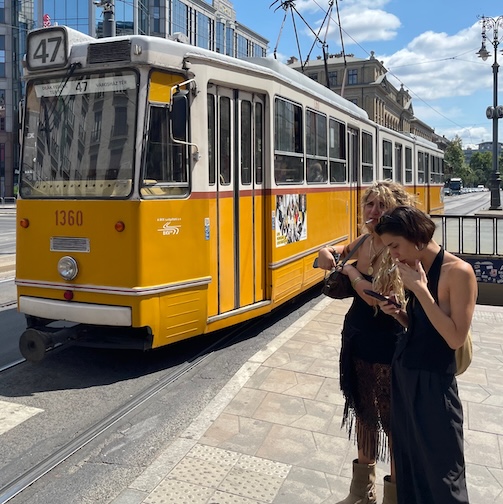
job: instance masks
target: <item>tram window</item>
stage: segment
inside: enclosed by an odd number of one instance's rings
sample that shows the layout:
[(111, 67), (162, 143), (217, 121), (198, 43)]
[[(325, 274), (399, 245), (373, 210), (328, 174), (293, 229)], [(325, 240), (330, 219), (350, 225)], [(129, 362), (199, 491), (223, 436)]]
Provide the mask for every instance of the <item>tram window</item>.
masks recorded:
[(384, 179), (393, 179), (393, 172), (392, 149), (392, 143), (387, 140), (383, 140), (382, 144), (383, 150), (382, 154), (383, 174)]
[[(141, 192), (144, 197), (161, 197), (177, 195), (183, 195), (188, 193), (188, 173), (187, 146), (170, 141), (169, 123), (170, 125), (168, 108), (152, 106), (150, 110), (150, 120), (146, 150), (143, 186)], [(185, 130), (183, 125), (178, 125), (172, 133), (174, 137), (185, 139)]]
[(442, 161), (440, 157), (436, 156), (432, 156), (432, 163), (431, 182), (438, 184), (442, 183), (443, 178), (442, 167)]
[(327, 173), (327, 164), (325, 160), (312, 160), (308, 159), (307, 164), (307, 183), (326, 183), (328, 178)]
[(210, 185), (214, 185), (216, 176), (216, 159), (215, 155), (216, 151), (216, 130), (215, 126), (216, 122), (215, 99), (214, 95), (208, 94), (207, 96), (208, 110), (207, 108), (208, 116), (208, 167), (209, 171), (208, 176), (208, 180)]
[(262, 184), (263, 180), (263, 111), (261, 103), (255, 103), (255, 182), (258, 184)]
[(402, 182), (402, 170), (403, 158), (402, 160), (403, 152), (403, 146), (400, 144), (395, 144), (395, 180), (398, 182)]
[(373, 146), (373, 137), (370, 133), (362, 132), (362, 182), (372, 182), (374, 179), (374, 169)]
[(279, 98), (277, 98), (275, 104), (275, 129), (274, 133), (275, 139), (275, 150), (279, 151), (303, 154), (302, 125), (302, 108), (299, 106)]
[(347, 179), (347, 166), (345, 162), (330, 161), (330, 182), (345, 182)]
[(231, 109), (230, 98), (222, 96), (219, 101), (220, 101), (219, 131), (220, 131), (220, 169), (219, 171), (220, 183), (224, 185), (229, 185), (231, 181)]
[(410, 147), (406, 147), (405, 150), (405, 182), (408, 183), (412, 183), (413, 179), (412, 174), (412, 150)]
[(274, 173), (275, 177), (275, 182), (278, 184), (283, 184), (302, 183), (304, 179), (303, 170), (303, 159), (299, 157), (283, 155), (275, 155)]
[(327, 130), (326, 117), (323, 115), (312, 111), (306, 110), (306, 154), (309, 156), (316, 156), (327, 157)]
[(241, 101), (241, 140), (240, 144), (241, 154), (241, 183), (247, 185), (251, 184), (252, 147), (251, 143), (252, 141), (252, 106), (250, 101)]
[(417, 176), (417, 180), (419, 184), (423, 184), (425, 180), (425, 170), (424, 157), (424, 153), (422, 152), (418, 152), (418, 163)]
[(347, 179), (346, 146), (346, 125), (330, 118), (329, 123), (329, 145), (330, 181), (333, 183), (344, 183)]

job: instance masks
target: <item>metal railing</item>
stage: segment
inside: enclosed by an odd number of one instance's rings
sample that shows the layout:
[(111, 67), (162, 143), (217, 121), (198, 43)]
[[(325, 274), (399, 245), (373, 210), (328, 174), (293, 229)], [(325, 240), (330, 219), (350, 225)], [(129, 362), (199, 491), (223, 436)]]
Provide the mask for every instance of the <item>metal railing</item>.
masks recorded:
[(437, 227), (434, 238), (437, 243), (442, 244), (446, 250), (452, 253), (459, 254), (490, 256), (503, 256), (503, 214), (501, 217), (495, 216), (472, 215), (466, 216), (444, 215), (432, 215), (431, 217)]
[(14, 197), (0, 197), (0, 206), (11, 205), (15, 205), (16, 203), (16, 198)]

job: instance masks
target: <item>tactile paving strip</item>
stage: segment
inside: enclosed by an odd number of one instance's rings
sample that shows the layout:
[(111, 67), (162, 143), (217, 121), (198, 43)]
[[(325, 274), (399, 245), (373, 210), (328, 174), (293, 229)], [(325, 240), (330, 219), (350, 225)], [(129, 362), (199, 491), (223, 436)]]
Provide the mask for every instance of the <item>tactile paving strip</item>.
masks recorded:
[(199, 486), (174, 480), (164, 479), (159, 485), (143, 502), (146, 504), (206, 504), (214, 492), (214, 489)]
[(291, 466), (265, 459), (242, 454), (209, 446), (196, 444), (187, 455), (168, 475), (144, 502), (150, 504), (259, 504), (272, 503), (282, 485), (289, 473)]

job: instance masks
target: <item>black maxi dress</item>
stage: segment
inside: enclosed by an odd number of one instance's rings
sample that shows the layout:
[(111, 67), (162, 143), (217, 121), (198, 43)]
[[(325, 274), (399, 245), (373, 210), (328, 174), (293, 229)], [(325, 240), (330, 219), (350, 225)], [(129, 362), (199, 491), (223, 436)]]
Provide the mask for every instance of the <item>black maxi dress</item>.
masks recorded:
[[(390, 414), (391, 394), (391, 364), (398, 337), (403, 331), (403, 327), (393, 318), (367, 304), (356, 292), (353, 301), (346, 315), (342, 331), (342, 345), (340, 359), (340, 386), (345, 398), (345, 405), (343, 423), (347, 428), (350, 437), (355, 427), (359, 447), (366, 456), (379, 460), (387, 460), (389, 456), (387, 438), (391, 424)], [(360, 273), (364, 278), (371, 282), (373, 277)]]
[[(411, 295), (407, 308), (409, 319), (409, 328), (398, 344), (392, 367), (392, 420), (393, 454), (396, 468), (397, 498), (399, 504), (468, 504), (463, 447), (463, 411), (454, 374), (456, 369), (454, 352), (431, 324), (419, 302)], [(428, 271), (428, 288), (438, 304), (438, 284), (444, 253), (442, 248)]]

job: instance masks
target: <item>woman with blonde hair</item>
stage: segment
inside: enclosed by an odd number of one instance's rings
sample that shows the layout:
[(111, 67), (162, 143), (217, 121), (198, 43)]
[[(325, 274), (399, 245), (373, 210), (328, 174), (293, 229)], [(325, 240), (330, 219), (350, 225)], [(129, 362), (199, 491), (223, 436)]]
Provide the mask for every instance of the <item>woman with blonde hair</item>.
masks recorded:
[[(353, 461), (353, 472), (349, 495), (337, 504), (376, 504), (375, 477), (376, 461), (390, 459), (390, 419), (391, 361), (398, 337), (404, 329), (397, 321), (378, 310), (377, 300), (365, 294), (364, 289), (371, 289), (381, 293), (394, 294), (398, 301), (404, 302), (404, 289), (396, 270), (392, 272), (392, 262), (386, 247), (374, 229), (384, 212), (397, 206), (414, 204), (414, 198), (399, 184), (389, 181), (380, 181), (372, 184), (363, 194), (361, 203), (362, 229), (366, 238), (352, 257), (356, 259), (356, 263), (344, 265), (341, 272), (349, 277), (355, 293), (353, 302), (345, 317), (342, 332), (342, 345), (340, 359), (340, 386), (345, 398), (343, 422), (350, 436), (355, 432), (359, 457)], [(343, 259), (362, 240), (361, 236), (345, 247), (325, 247), (319, 251), (318, 263), (321, 268), (330, 270), (336, 266), (334, 254), (339, 253)], [(396, 503), (393, 461), (391, 459), (391, 472), (384, 480), (384, 504)]]

